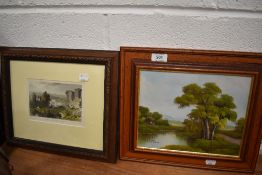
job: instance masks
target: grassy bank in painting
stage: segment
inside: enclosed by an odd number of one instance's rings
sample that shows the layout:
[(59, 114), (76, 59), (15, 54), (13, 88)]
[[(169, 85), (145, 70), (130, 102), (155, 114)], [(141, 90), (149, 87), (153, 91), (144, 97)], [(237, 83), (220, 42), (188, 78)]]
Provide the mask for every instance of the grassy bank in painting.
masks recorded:
[[(231, 137), (231, 135), (240, 135), (240, 137), (232, 137), (240, 141), (243, 129), (243, 119), (239, 119), (236, 126), (231, 130), (227, 130), (219, 129), (214, 135), (212, 140), (202, 138), (201, 129), (200, 125), (192, 125), (190, 126), (187, 119), (182, 122), (171, 120), (167, 120), (163, 119), (163, 115), (157, 112), (151, 112), (148, 107), (140, 106), (139, 109), (139, 114), (138, 137), (138, 143), (142, 143), (141, 139), (145, 140), (145, 137), (155, 137), (160, 134), (173, 132), (177, 137), (181, 138), (186, 141), (186, 145), (177, 144), (167, 145), (158, 148), (160, 149), (175, 150), (182, 151), (186, 151), (204, 153), (208, 153), (228, 155), (239, 155), (240, 146), (240, 142), (238, 143), (233, 142), (229, 139), (228, 141), (223, 137), (227, 135), (227, 139)], [(149, 142), (158, 142), (153, 139)], [(173, 136), (168, 139), (175, 139)]]
[(196, 139), (189, 139), (188, 144), (188, 146), (180, 145), (168, 145), (164, 147), (161, 148), (163, 149), (176, 150), (183, 151), (187, 151), (203, 153), (224, 154), (222, 155), (238, 155), (239, 153), (239, 148), (240, 148), (238, 144), (234, 144), (227, 141), (220, 137), (216, 137), (214, 140)]
[[(181, 145), (167, 145), (163, 147), (162, 148), (162, 149), (166, 149), (184, 151), (188, 151), (204, 153), (222, 154), (225, 155), (237, 155), (239, 154), (240, 144), (238, 143), (232, 143), (230, 139), (230, 141), (225, 140), (219, 133), (223, 133), (226, 130), (219, 130), (218, 133), (214, 136), (213, 140), (209, 140), (201, 138), (198, 133), (186, 130), (186, 128), (184, 127), (174, 127), (174, 131), (178, 136), (182, 137), (187, 140), (187, 146)], [(238, 134), (239, 133), (235, 130), (231, 130), (230, 133)], [(230, 132), (228, 131), (226, 131), (226, 132)]]

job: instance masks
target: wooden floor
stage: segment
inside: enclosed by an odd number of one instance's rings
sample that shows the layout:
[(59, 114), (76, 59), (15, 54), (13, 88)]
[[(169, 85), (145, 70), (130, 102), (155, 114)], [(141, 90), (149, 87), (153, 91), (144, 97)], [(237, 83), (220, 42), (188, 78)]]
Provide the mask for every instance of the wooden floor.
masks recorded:
[[(10, 162), (14, 167), (13, 175), (18, 175), (149, 175), (203, 175), (234, 175), (245, 174), (243, 173), (237, 173), (222, 171), (215, 171), (198, 169), (184, 168), (180, 167), (168, 166), (159, 165), (118, 160), (116, 164), (112, 164), (69, 157), (41, 152), (23, 149), (21, 148), (16, 148), (11, 151), (9, 149), (10, 157)], [(262, 175), (262, 157), (259, 157), (256, 170), (255, 175)]]

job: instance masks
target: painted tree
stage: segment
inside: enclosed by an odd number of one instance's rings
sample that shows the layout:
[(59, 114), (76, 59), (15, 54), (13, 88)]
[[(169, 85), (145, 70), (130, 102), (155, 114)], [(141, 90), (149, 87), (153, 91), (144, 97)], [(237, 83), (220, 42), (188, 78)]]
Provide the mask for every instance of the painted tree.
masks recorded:
[(150, 124), (152, 121), (153, 120), (151, 116), (152, 116), (152, 115), (148, 108), (147, 107), (139, 106), (139, 123), (146, 123)]
[(184, 86), (182, 90), (183, 94), (175, 98), (174, 102), (179, 105), (179, 108), (183, 108), (185, 107), (192, 106), (193, 108), (189, 114), (187, 115), (188, 117), (187, 121), (183, 123), (190, 123), (192, 126), (192, 122), (196, 124), (197, 126), (201, 127), (201, 130), (197, 129), (202, 132), (202, 138), (204, 139), (213, 140), (215, 132), (219, 127), (221, 128), (225, 126), (228, 120), (235, 121), (237, 116), (235, 111), (232, 110), (236, 107), (233, 101), (233, 97), (226, 94), (222, 94), (221, 90), (216, 84), (211, 82), (207, 82), (201, 87), (195, 83)]
[(154, 125), (162, 125), (169, 126), (168, 120), (164, 120), (163, 117), (163, 115), (158, 112), (150, 112), (149, 108), (143, 106), (139, 106), (139, 123), (141, 124), (145, 123), (143, 124)]
[(244, 129), (245, 119), (246, 118), (241, 117), (243, 118), (239, 118), (236, 123), (235, 131), (240, 132), (238, 133), (242, 133)]
[(235, 110), (236, 106), (234, 103), (233, 97), (226, 94), (221, 94), (220, 97), (215, 100), (214, 104), (216, 108), (216, 115), (212, 117), (210, 123), (211, 121), (212, 126), (211, 139), (213, 139), (215, 132), (216, 129), (219, 128), (224, 128), (226, 125), (228, 120), (234, 122), (235, 122), (237, 118), (237, 113), (233, 110), (234, 108)]

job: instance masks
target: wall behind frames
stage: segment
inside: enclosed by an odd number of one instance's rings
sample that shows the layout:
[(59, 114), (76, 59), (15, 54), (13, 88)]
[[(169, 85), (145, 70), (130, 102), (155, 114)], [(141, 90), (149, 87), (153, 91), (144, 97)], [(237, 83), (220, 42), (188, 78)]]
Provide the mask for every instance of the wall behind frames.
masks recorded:
[(29, 47), (63, 48), (82, 49), (111, 50), (119, 50), (120, 46), (162, 47), (173, 48), (224, 50), (262, 52), (262, 0), (197, 0), (193, 1), (189, 0), (146, 0), (142, 1), (136, 0), (92, 0), (88, 1), (82, 0), (26, 0), (22, 1), (16, 0), (0, 0), (0, 46)]

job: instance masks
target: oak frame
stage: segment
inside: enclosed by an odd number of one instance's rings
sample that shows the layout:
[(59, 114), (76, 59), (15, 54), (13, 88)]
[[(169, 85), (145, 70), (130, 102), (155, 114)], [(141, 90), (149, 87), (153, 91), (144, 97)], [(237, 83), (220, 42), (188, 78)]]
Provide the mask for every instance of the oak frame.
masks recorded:
[[(6, 48), (2, 48), (1, 58), (2, 74), (2, 79), (1, 83), (3, 88), (1, 93), (3, 94), (2, 98), (4, 121), (5, 136), (8, 144), (33, 149), (68, 155), (83, 158), (107, 162), (113, 163), (116, 162), (117, 144), (110, 144), (117, 142), (117, 129), (118, 93), (117, 89), (118, 83), (118, 52), (112, 51), (77, 50), (67, 49), (18, 48)], [(12, 113), (11, 91), (10, 72), (10, 60), (16, 60), (40, 62), (81, 64), (100, 65), (105, 65), (104, 94), (103, 131), (103, 149), (102, 151), (85, 148), (81, 148), (51, 143), (20, 138), (14, 136)]]
[[(171, 165), (221, 170), (225, 170), (243, 172), (253, 172), (255, 168), (257, 159), (259, 152), (260, 142), (262, 135), (262, 109), (258, 106), (262, 99), (262, 54), (258, 53), (233, 52), (219, 51), (190, 50), (176, 49), (143, 48), (121, 47), (121, 67), (120, 90), (120, 159), (126, 160)], [(204, 72), (208, 73), (212, 72), (241, 74), (254, 76), (252, 94), (247, 119), (241, 151), (239, 158), (231, 157), (227, 157), (212, 155), (190, 154), (181, 152), (176, 152), (153, 150), (137, 148), (136, 138), (137, 133), (138, 89), (139, 69), (162, 70), (182, 70), (188, 72)], [(151, 53), (168, 54), (168, 62), (151, 62)], [(205, 165), (205, 160), (216, 160), (216, 165)]]

